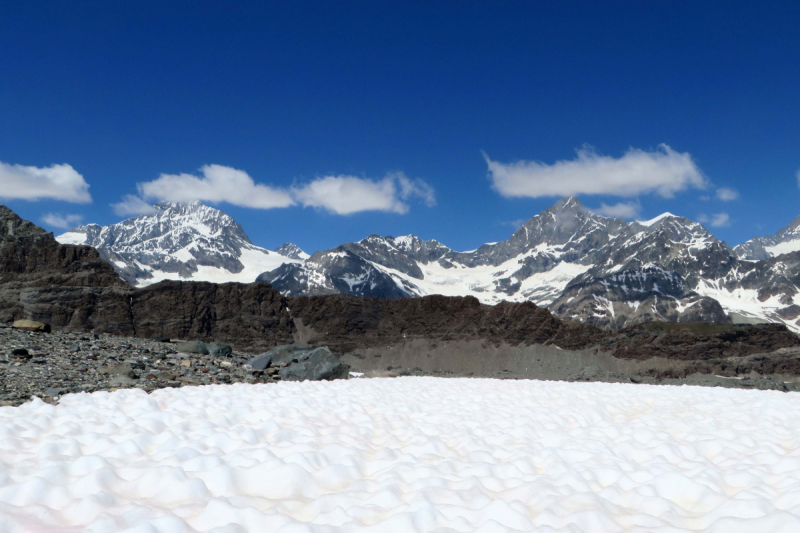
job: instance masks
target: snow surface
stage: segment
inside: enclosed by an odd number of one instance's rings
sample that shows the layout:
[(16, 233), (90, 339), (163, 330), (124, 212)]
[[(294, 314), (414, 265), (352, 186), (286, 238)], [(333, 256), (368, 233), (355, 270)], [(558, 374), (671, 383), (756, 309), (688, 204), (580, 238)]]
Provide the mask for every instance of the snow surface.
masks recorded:
[[(711, 281), (700, 279), (696, 291), (701, 295), (716, 299), (727, 313), (735, 312), (747, 317), (756, 318), (768, 322), (782, 323), (796, 333), (800, 333), (800, 326), (794, 320), (786, 320), (776, 313), (787, 305), (781, 301), (782, 294), (774, 295), (762, 302), (759, 298), (757, 290), (740, 288), (729, 290), (724, 287), (721, 280)], [(795, 294), (792, 304), (800, 304), (800, 294)]]
[(796, 239), (778, 243), (774, 245), (770, 246), (766, 246), (765, 249), (770, 255), (774, 257), (780, 255), (797, 251), (800, 251), (800, 239)]
[[(138, 279), (137, 287), (143, 287), (166, 280), (202, 281), (216, 283), (238, 282), (243, 283), (253, 283), (260, 274), (276, 269), (284, 263), (299, 263), (303, 261), (285, 257), (275, 252), (271, 252), (258, 247), (242, 247), (239, 259), (244, 268), (238, 273), (230, 271), (224, 268), (204, 265), (198, 265), (197, 270), (189, 277), (182, 277), (178, 273), (161, 271), (141, 265), (152, 274), (154, 278)], [(170, 255), (182, 261), (186, 261), (194, 257), (187, 251), (183, 249)]]
[(635, 221), (640, 225), (648, 227), (652, 225), (665, 218), (672, 217), (674, 218), (678, 216), (672, 214), (668, 212), (666, 212), (659, 215), (652, 219), (645, 221)]
[(35, 400), (19, 408), (0, 407), (0, 532), (246, 532), (504, 532), (521, 531), (585, 533), (703, 531), (721, 533), (800, 531), (800, 394), (766, 391), (614, 384), (407, 377), (401, 378), (162, 389), (151, 394), (135, 389), (64, 396), (57, 407)]
[(512, 295), (495, 292), (496, 283), (503, 276), (509, 276), (521, 268), (523, 259), (541, 254), (548, 254), (554, 257), (563, 255), (559, 246), (549, 246), (544, 243), (499, 265), (478, 265), (470, 268), (453, 260), (451, 268), (445, 268), (437, 261), (426, 263), (416, 262), (423, 274), (423, 279), (418, 279), (395, 269), (373, 262), (374, 267), (388, 274), (397, 280), (402, 278), (407, 284), (417, 287), (415, 293), (420, 296), (436, 294), (447, 296), (474, 296), (482, 303), (494, 305), (502, 301), (522, 302), (531, 300), (538, 305), (545, 306), (550, 304), (556, 299), (571, 280), (588, 270), (592, 266), (560, 261), (548, 271), (535, 273), (520, 283), (520, 288)]

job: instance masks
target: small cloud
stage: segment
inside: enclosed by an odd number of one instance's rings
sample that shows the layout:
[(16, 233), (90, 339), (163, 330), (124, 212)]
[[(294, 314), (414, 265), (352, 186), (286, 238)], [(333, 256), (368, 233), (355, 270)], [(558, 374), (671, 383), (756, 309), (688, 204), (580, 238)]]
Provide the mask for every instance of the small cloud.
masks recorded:
[(698, 222), (703, 224), (707, 224), (713, 227), (722, 227), (730, 225), (730, 217), (727, 213), (719, 213), (709, 216), (705, 214), (700, 214), (697, 218)]
[(638, 200), (635, 202), (620, 202), (613, 205), (608, 205), (602, 202), (600, 207), (591, 209), (595, 213), (604, 216), (616, 218), (624, 218), (629, 219), (638, 217), (642, 208)]
[(527, 220), (525, 219), (517, 219), (513, 220), (501, 221), (499, 223), (500, 226), (509, 226), (515, 229), (517, 229), (521, 227)]
[(532, 197), (567, 196), (583, 194), (601, 194), (625, 197), (632, 197), (644, 194), (653, 193), (669, 199), (678, 192), (688, 188), (705, 189), (708, 185), (708, 181), (692, 159), (690, 154), (677, 152), (662, 143), (655, 152), (631, 148), (619, 159), (598, 154), (594, 148), (587, 145), (578, 150), (576, 159), (555, 162), (549, 165), (543, 162), (522, 160), (506, 164), (491, 160), (488, 155), (484, 154), (493, 188), (504, 197)]
[(140, 199), (170, 202), (182, 202), (189, 203), (195, 201), (214, 203), (223, 202), (242, 207), (265, 209), (288, 207), (295, 204), (288, 191), (256, 182), (244, 171), (221, 165), (204, 165), (200, 170), (201, 176), (189, 174), (162, 174), (157, 179), (147, 182), (137, 183)]
[(73, 214), (64, 215), (55, 213), (48, 213), (42, 216), (41, 221), (47, 226), (64, 229), (73, 228), (79, 224), (83, 219), (83, 215)]
[(55, 165), (44, 167), (25, 166), (0, 162), (0, 198), (7, 199), (16, 199), (34, 201), (44, 199), (59, 200), (74, 203), (91, 203), (92, 199), (88, 191), (89, 186), (81, 174), (68, 164)]
[(698, 198), (702, 201), (708, 201), (712, 198), (708, 195), (702, 195)]
[(716, 190), (716, 199), (723, 201), (732, 201), (738, 199), (740, 195), (737, 190), (727, 187), (721, 187)]
[(151, 205), (138, 196), (128, 194), (124, 196), (121, 202), (111, 204), (113, 211), (119, 216), (130, 216), (147, 215), (155, 213), (156, 209)]
[(339, 215), (347, 215), (364, 211), (383, 211), (403, 214), (409, 211), (408, 201), (416, 197), (429, 206), (435, 205), (434, 189), (420, 179), (412, 180), (401, 173), (393, 173), (378, 181), (346, 175), (320, 177), (306, 184), (292, 188), (291, 193), (293, 198), (306, 207), (317, 207)]

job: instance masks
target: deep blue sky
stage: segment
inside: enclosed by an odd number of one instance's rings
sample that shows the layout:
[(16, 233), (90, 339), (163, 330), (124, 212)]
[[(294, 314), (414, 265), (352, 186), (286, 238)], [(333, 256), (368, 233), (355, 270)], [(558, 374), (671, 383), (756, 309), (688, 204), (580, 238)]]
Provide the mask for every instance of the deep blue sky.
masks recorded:
[[(39, 224), (44, 213), (82, 214), (85, 222), (111, 223), (122, 219), (108, 206), (161, 174), (195, 173), (205, 163), (244, 169), (255, 181), (281, 187), (333, 173), (378, 179), (395, 170), (425, 181), (436, 190), (437, 206), (411, 202), (408, 214), (369, 212), (342, 216), (304, 207), (264, 210), (219, 204), (242, 224), (255, 243), (271, 248), (291, 240), (310, 252), (373, 234), (433, 237), (456, 249), (472, 249), (484, 242), (505, 239), (514, 231), (510, 221), (526, 219), (555, 202), (557, 198), (505, 198), (491, 189), (481, 149), (497, 161), (537, 160), (547, 164), (575, 157), (575, 150), (587, 142), (606, 155), (620, 157), (630, 147), (651, 151), (664, 142), (678, 152), (687, 152), (713, 185), (708, 191), (687, 190), (670, 199), (643, 193), (641, 218), (650, 218), (666, 210), (695, 219), (701, 214), (729, 213), (731, 225), (711, 230), (731, 244), (780, 229), (800, 213), (800, 2), (348, 2), (0, 2), (0, 162), (42, 167), (68, 162), (89, 182), (93, 204), (13, 200), (1, 202)], [(742, 196), (736, 201), (700, 200), (720, 186), (735, 188)], [(593, 207), (632, 199), (582, 195), (584, 203)]]

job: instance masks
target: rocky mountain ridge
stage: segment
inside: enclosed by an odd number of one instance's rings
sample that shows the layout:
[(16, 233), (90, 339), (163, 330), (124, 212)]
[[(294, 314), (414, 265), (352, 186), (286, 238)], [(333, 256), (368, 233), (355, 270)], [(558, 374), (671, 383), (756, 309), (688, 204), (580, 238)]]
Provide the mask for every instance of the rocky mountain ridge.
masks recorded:
[[(751, 241), (732, 249), (697, 222), (667, 213), (646, 221), (628, 221), (596, 215), (570, 196), (528, 220), (505, 241), (485, 244), (470, 252), (455, 251), (435, 240), (423, 240), (415, 236), (387, 237), (376, 235), (308, 255), (290, 242), (273, 252), (254, 247), (240, 226), (223, 212), (201, 205), (161, 204), (156, 216), (134, 218), (106, 228), (84, 226), (59, 237), (62, 242), (92, 242), (126, 280), (140, 286), (162, 279), (264, 281), (287, 296), (348, 295), (396, 299), (429, 295), (473, 296), (483, 303), (495, 305), (503, 301), (532, 302), (561, 316), (606, 328), (617, 329), (650, 321), (695, 322), (780, 322), (800, 332), (800, 302), (795, 302), (800, 284), (797, 261), (791, 253), (756, 261), (744, 258), (759, 246), (775, 251), (778, 241), (789, 247), (798, 224), (794, 224), (765, 241)], [(246, 262), (246, 254), (260, 254), (261, 260)]]
[(222, 211), (195, 202), (190, 204), (172, 203), (155, 204), (156, 214), (143, 215), (104, 227), (94, 224), (77, 227), (57, 237), (60, 243), (93, 246), (110, 263), (123, 279), (135, 286), (144, 286), (167, 279), (218, 282), (242, 281), (251, 282), (264, 270), (271, 270), (282, 264), (303, 261), (304, 252), (289, 242), (281, 248), (286, 254), (271, 251), (255, 246), (239, 224)]

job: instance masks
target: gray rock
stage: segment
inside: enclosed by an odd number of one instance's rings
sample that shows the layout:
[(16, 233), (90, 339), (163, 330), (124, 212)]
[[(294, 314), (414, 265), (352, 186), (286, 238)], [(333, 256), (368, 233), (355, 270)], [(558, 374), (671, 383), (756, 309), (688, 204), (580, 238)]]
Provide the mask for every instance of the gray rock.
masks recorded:
[(49, 388), (45, 390), (44, 394), (47, 396), (55, 397), (63, 394), (66, 392), (64, 389), (56, 388)]
[(11, 354), (12, 356), (17, 357), (23, 358), (26, 357), (30, 357), (30, 355), (27, 349), (22, 348), (12, 349)]
[(232, 353), (232, 348), (230, 345), (218, 343), (210, 343), (205, 345), (209, 355), (216, 357), (229, 357)]
[(349, 366), (344, 364), (335, 356), (330, 351), (327, 347), (321, 347), (313, 350), (293, 353), (298, 355), (297, 360), (279, 371), (278, 375), (285, 381), (323, 380), (346, 379), (349, 375)]
[(177, 351), (185, 353), (199, 354), (204, 355), (209, 355), (209, 350), (207, 345), (201, 341), (195, 340), (196, 341), (191, 341), (179, 343), (176, 346)]
[(108, 366), (104, 366), (100, 367), (99, 372), (103, 374), (107, 374), (113, 377), (125, 377), (131, 379), (135, 379), (136, 375), (133, 369), (130, 365), (126, 364), (117, 364), (119, 365)]
[(38, 332), (51, 332), (51, 325), (40, 322), (29, 320), (15, 320), (12, 325), (13, 328), (25, 331)]
[(269, 351), (256, 357), (250, 360), (247, 365), (254, 370), (264, 370), (269, 367), (272, 360), (272, 356)]

